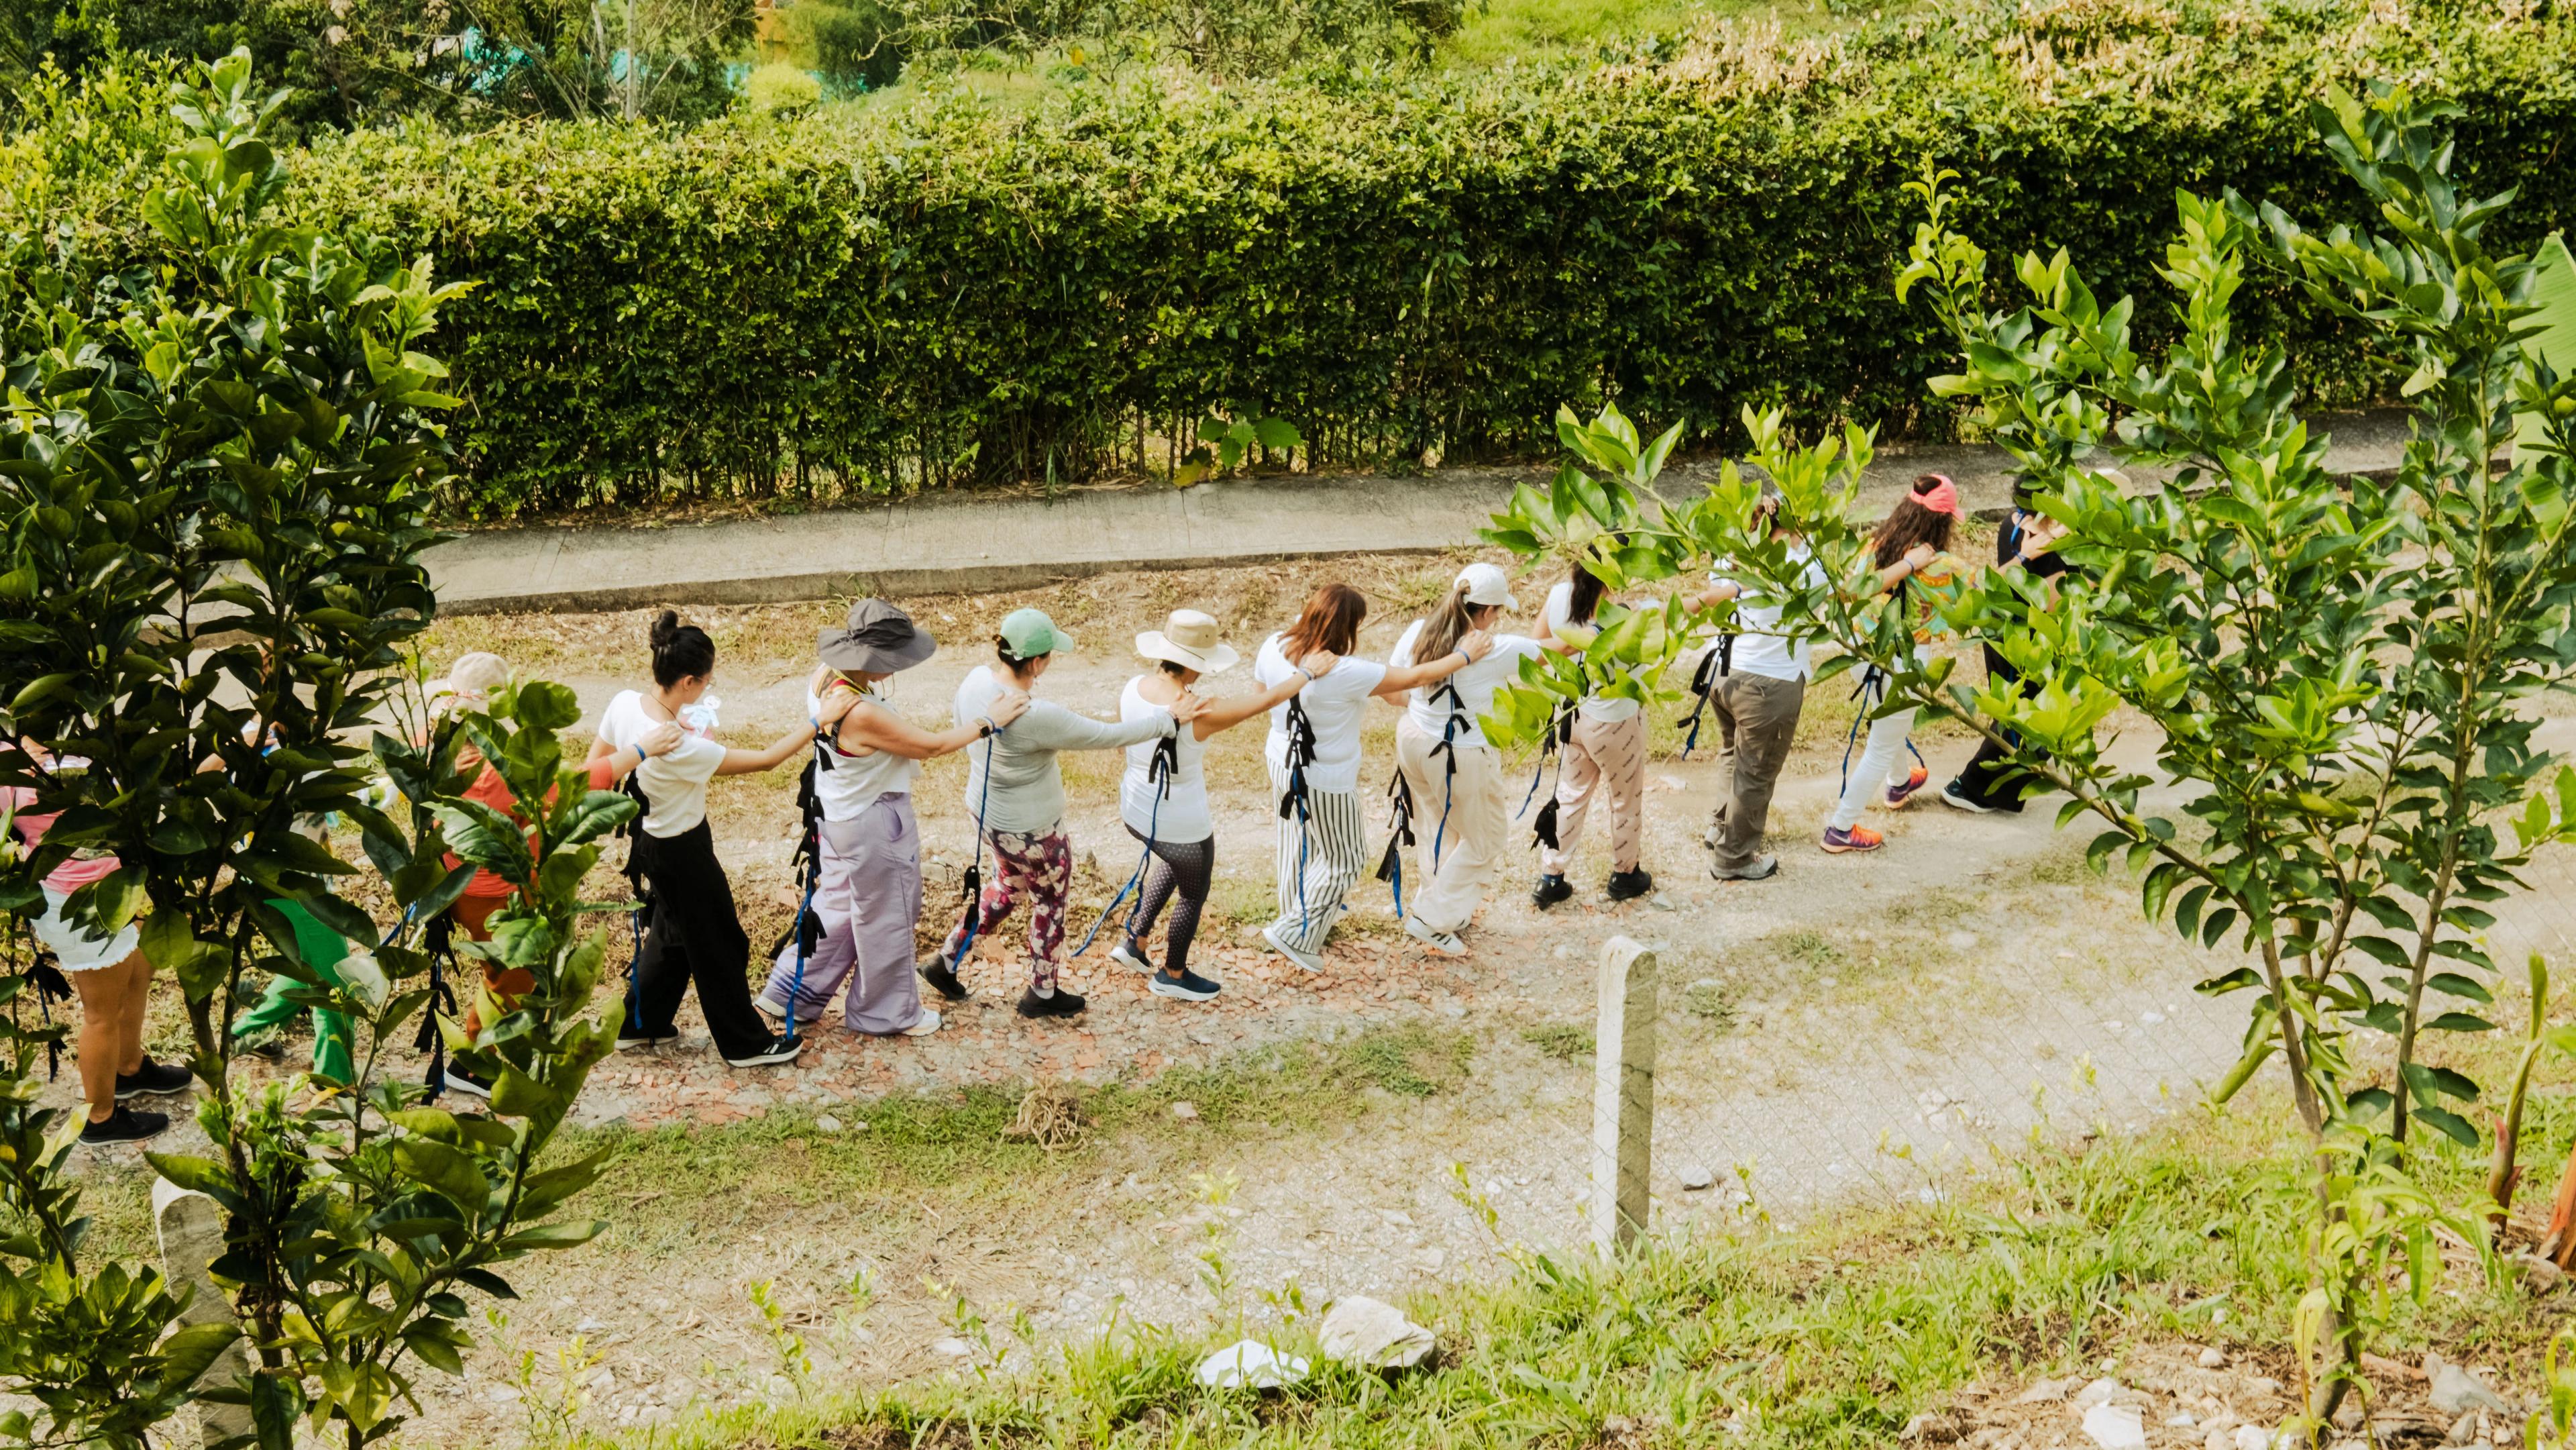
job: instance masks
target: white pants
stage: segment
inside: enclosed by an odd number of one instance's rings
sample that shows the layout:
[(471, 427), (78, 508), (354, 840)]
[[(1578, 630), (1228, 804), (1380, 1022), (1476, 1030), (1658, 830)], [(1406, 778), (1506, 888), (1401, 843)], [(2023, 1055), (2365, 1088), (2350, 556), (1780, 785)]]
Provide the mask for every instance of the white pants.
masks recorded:
[[(1828, 824), (1832, 829), (1847, 830), (1859, 822), (1868, 804), (1888, 788), (1902, 786), (1910, 777), (1905, 746), (1916, 711), (1909, 708), (1871, 722), (1867, 729), (1866, 744), (1856, 760), (1850, 765), (1841, 796)], [(1875, 698), (1874, 690), (1864, 704)]]
[(1429, 870), (1407, 872), (1407, 913), (1431, 931), (1454, 932), (1464, 927), (1475, 913), (1503, 858), (1509, 826), (1498, 752), (1489, 745), (1457, 745), (1446, 755), (1434, 755), (1440, 737), (1423, 731), (1409, 715), (1397, 724), (1397, 760), (1413, 794), (1417, 862), (1428, 864)]

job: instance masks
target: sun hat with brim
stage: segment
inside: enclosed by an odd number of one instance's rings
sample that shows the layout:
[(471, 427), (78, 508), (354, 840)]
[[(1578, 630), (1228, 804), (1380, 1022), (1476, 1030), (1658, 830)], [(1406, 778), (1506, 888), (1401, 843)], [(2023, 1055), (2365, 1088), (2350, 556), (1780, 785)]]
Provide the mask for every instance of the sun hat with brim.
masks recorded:
[(491, 694), (509, 681), (512, 670), (503, 658), (491, 652), (477, 651), (459, 656), (445, 677), (430, 682), (424, 691), (433, 709), (442, 712), (455, 707), (481, 708), (487, 705)]
[(938, 646), (934, 637), (917, 627), (906, 612), (886, 601), (872, 598), (854, 603), (844, 628), (818, 631), (818, 656), (824, 664), (839, 670), (863, 673), (891, 673), (915, 666), (932, 656)]
[(1164, 630), (1141, 633), (1136, 640), (1136, 651), (1144, 658), (1180, 664), (1203, 674), (1216, 674), (1232, 668), (1240, 660), (1237, 651), (1219, 641), (1217, 620), (1201, 611), (1184, 609), (1169, 614)]
[(1517, 610), (1518, 602), (1510, 588), (1509, 578), (1501, 568), (1489, 563), (1471, 563), (1460, 571), (1453, 582), (1453, 588), (1461, 593), (1466, 603), (1477, 606), (1493, 606)]
[(1005, 616), (997, 632), (1013, 657), (1024, 660), (1078, 647), (1073, 639), (1058, 628), (1044, 612), (1034, 608), (1024, 608)]

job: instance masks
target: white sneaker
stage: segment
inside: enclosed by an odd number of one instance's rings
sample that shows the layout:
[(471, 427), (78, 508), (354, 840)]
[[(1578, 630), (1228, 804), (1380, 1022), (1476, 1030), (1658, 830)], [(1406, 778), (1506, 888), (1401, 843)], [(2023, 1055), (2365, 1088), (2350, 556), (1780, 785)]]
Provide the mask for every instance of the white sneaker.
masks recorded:
[(930, 1035), (940, 1030), (943, 1024), (942, 1015), (937, 1011), (925, 1008), (916, 1023), (897, 1034), (908, 1037), (920, 1037)]
[(1112, 960), (1140, 973), (1150, 974), (1156, 970), (1130, 943), (1122, 941), (1110, 949), (1109, 955)]
[(1305, 971), (1312, 973), (1319, 973), (1324, 969), (1322, 956), (1289, 945), (1278, 933), (1278, 923), (1274, 923), (1261, 929), (1262, 940), (1275, 951)]
[(1408, 914), (1405, 920), (1406, 933), (1436, 954), (1449, 957), (1459, 957), (1468, 954), (1467, 946), (1453, 933), (1434, 931), (1423, 924), (1419, 918)]

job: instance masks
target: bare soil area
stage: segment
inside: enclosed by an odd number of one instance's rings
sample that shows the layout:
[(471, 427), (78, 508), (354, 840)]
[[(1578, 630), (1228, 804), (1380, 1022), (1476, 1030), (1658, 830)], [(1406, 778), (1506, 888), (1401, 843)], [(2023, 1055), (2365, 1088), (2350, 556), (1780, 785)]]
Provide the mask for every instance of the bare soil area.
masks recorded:
[[(667, 1053), (621, 1056), (596, 1074), (582, 1121), (636, 1145), (591, 1207), (612, 1226), (593, 1246), (527, 1267), (520, 1302), (408, 1434), (416, 1442), (514, 1442), (573, 1422), (605, 1429), (792, 1391), (776, 1332), (800, 1332), (820, 1374), (882, 1378), (996, 1362), (1121, 1314), (1181, 1325), (1294, 1284), (1313, 1303), (1350, 1290), (1394, 1297), (1433, 1278), (1490, 1272), (1505, 1245), (1575, 1243), (1589, 1177), (1595, 958), (1614, 933), (1656, 948), (1664, 981), (1657, 1129), (1657, 1212), (1673, 1227), (1788, 1220), (1852, 1197), (1934, 1196), (2040, 1133), (2121, 1132), (2195, 1103), (2234, 1058), (2242, 1010), (2190, 990), (2224, 963), (2140, 919), (2132, 887), (2083, 868), (2084, 828), (2054, 831), (2054, 800), (2016, 816), (1962, 816), (1923, 794), (1909, 811), (1873, 813), (1890, 844), (1874, 856), (1827, 857), (1813, 844), (1836, 790), (1851, 706), (1833, 684), (1814, 694), (1771, 821), (1783, 871), (1766, 883), (1712, 882), (1698, 838), (1722, 778), (1710, 737), (1685, 761), (1673, 709), (1658, 712), (1644, 860), (1659, 882), (1650, 899), (1605, 904), (1606, 842), (1587, 840), (1575, 901), (1542, 914), (1526, 898), (1535, 857), (1500, 884), (1460, 962), (1426, 957), (1395, 929), (1384, 886), (1364, 882), (1319, 977), (1279, 961), (1254, 936), (1271, 914), (1273, 827), (1257, 720), (1210, 743), (1220, 876), (1194, 965), (1225, 985), (1210, 1005), (1155, 998), (1107, 958), (1108, 934), (1073, 970), (1094, 1005), (1080, 1021), (1027, 1024), (1010, 1012), (1020, 974), (1010, 928), (974, 967), (975, 999), (924, 1040), (854, 1039), (829, 1016), (792, 1069), (732, 1072), (693, 1033)], [(1180, 604), (1209, 610), (1247, 654), (1323, 579), (1349, 578), (1377, 600), (1362, 649), (1380, 656), (1457, 561), (1392, 558), (1092, 579), (1030, 594), (909, 600), (943, 649), (897, 682), (897, 703), (932, 724), (1008, 609), (1037, 603), (1082, 641), (1042, 681), (1047, 697), (1105, 714), (1136, 665), (1127, 643)], [(993, 1158), (986, 1142), (870, 1142), (886, 1099), (952, 1102), (1033, 1082), (1163, 1088), (1152, 1122), (1053, 1154)], [(590, 714), (645, 676), (645, 613), (455, 620), (432, 638), (437, 662), (483, 647), (576, 688)], [(723, 735), (763, 742), (800, 719), (814, 633), (842, 604), (701, 612), (718, 641)], [(710, 812), (756, 947), (786, 925), (794, 772), (717, 782)], [(1361, 1085), (1224, 1119), (1170, 1101), (1179, 1084), (1257, 1079), (1307, 1044), (1389, 1044), (1395, 1066)], [(1134, 865), (1137, 848), (1115, 817), (1118, 755), (1066, 757), (1083, 931)], [(951, 925), (970, 845), (961, 761), (935, 762), (916, 792), (930, 855), (925, 938)], [(2497, 945), (2564, 943), (2563, 870), (2553, 861)], [(1936, 725), (1916, 734), (1937, 786), (1970, 752), (1965, 735)], [(1366, 782), (1391, 772), (1391, 708), (1371, 725)], [(131, 1156), (101, 1158), (102, 1187), (132, 1197), (144, 1174)], [(1250, 687), (1242, 671), (1210, 682), (1217, 693)]]

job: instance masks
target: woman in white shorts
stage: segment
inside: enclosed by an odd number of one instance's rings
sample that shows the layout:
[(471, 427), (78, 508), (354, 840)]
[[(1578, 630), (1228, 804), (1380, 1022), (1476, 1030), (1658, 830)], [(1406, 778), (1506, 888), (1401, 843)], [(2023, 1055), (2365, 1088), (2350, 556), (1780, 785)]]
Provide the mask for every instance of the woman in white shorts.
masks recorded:
[[(168, 1128), (167, 1114), (125, 1106), (132, 1098), (186, 1092), (192, 1080), (186, 1068), (154, 1062), (143, 1050), (143, 1031), (151, 967), (139, 948), (139, 929), (130, 922), (111, 937), (72, 920), (66, 910), (70, 895), (115, 873), (119, 864), (114, 854), (83, 847), (52, 868), (42, 882), (46, 911), (32, 923), (37, 939), (72, 984), (82, 1012), (75, 1052), (87, 1114), (80, 1140), (86, 1144), (132, 1142), (150, 1138)], [(14, 788), (7, 792), (12, 822), (27, 854), (36, 854), (57, 814), (24, 814), (36, 797), (31, 789)], [(65, 757), (57, 765), (32, 746), (40, 767), (77, 768), (86, 763)]]

